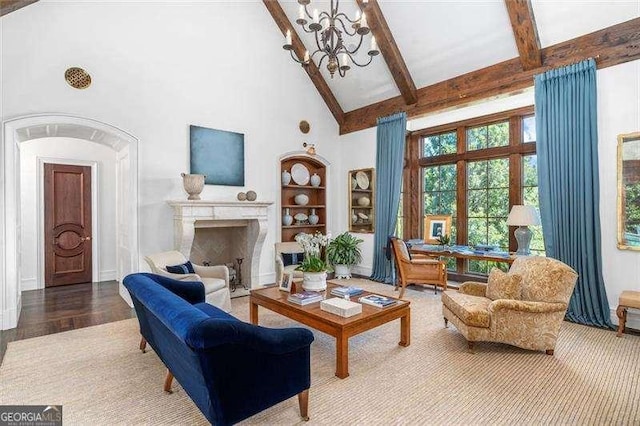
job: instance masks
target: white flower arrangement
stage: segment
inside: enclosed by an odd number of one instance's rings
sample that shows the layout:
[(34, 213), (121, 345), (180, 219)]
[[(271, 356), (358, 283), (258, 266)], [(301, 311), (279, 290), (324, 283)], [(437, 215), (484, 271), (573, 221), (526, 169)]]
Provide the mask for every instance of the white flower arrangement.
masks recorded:
[(322, 247), (326, 247), (330, 240), (330, 234), (324, 235), (320, 232), (316, 232), (315, 234), (300, 233), (296, 235), (295, 239), (302, 247), (306, 255), (316, 257), (320, 257)]

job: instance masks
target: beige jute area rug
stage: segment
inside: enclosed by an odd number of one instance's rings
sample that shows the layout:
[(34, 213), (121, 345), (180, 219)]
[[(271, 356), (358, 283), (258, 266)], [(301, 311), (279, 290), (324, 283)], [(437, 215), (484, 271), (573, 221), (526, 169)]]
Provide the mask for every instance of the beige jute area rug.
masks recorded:
[[(342, 381), (334, 376), (335, 343), (333, 338), (314, 331), (316, 339), (312, 345), (312, 385), (310, 393), (310, 425), (437, 424), (640, 424), (640, 337), (629, 335), (617, 339), (614, 332), (567, 323), (563, 324), (554, 357), (499, 344), (479, 343), (475, 354), (467, 353), (465, 340), (453, 327), (443, 328), (440, 298), (430, 288), (412, 288), (406, 292), (412, 304), (411, 345), (405, 348), (399, 346), (399, 320), (352, 338), (350, 342), (350, 377)], [(174, 385), (175, 392), (169, 396), (162, 391), (165, 369), (152, 350), (143, 355), (137, 348), (139, 340), (137, 320), (133, 319), (47, 336), (10, 343), (0, 373), (0, 404), (62, 404), (65, 424), (207, 424), (204, 418), (179, 385)], [(296, 398), (292, 398), (246, 420), (245, 424), (301, 425)], [(260, 325), (278, 327), (294, 326), (295, 322), (260, 308)], [(239, 319), (248, 320), (248, 298), (233, 299), (233, 312)], [(383, 294), (394, 295), (392, 287), (366, 281), (352, 280), (351, 284), (360, 285)], [(241, 369), (242, 365), (232, 363), (227, 367)]]

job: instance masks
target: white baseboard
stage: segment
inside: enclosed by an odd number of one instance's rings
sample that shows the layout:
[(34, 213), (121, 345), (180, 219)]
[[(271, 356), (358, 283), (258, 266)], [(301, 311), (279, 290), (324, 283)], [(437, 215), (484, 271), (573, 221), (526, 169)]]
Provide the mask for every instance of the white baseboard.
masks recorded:
[(99, 278), (99, 282), (108, 281), (112, 281), (116, 280), (116, 270), (103, 270), (98, 273)]
[(34, 276), (34, 278), (22, 279), (21, 284), (20, 290), (22, 291), (26, 291), (35, 290), (39, 288), (38, 285), (37, 280)]
[(17, 326), (19, 315), (20, 313), (18, 307), (0, 311), (0, 320), (1, 330), (6, 330), (16, 328)]
[[(627, 312), (627, 318), (625, 326), (629, 328), (632, 328), (636, 330), (640, 330), (640, 310), (635, 310), (629, 309)], [(619, 324), (619, 320), (616, 313), (616, 309), (611, 308), (610, 311), (611, 322), (617, 326)]]
[(358, 266), (353, 266), (351, 269), (353, 274), (361, 275), (367, 277), (368, 277), (372, 275), (372, 266), (368, 265), (356, 265)]

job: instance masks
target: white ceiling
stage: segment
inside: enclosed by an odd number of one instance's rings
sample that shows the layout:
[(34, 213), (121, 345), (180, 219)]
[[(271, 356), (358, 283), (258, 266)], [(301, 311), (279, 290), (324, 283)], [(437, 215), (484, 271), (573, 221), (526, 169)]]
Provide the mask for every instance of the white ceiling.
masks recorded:
[[(416, 86), (420, 88), (507, 60), (516, 58), (518, 54), (504, 0), (468, 0), (462, 1), (448, 0), (379, 0), (380, 6)], [(542, 48), (552, 45), (622, 22), (640, 17), (640, 0), (532, 0), (534, 14)], [(353, 67), (344, 79), (337, 76), (331, 79), (324, 63), (321, 72), (345, 112), (399, 95), (399, 92), (383, 58), (380, 54), (369, 67), (361, 68)], [(308, 49), (313, 52), (313, 36), (303, 32), (295, 22), (298, 12), (298, 3), (293, 0), (280, 0), (284, 10)], [(355, 0), (342, 0), (339, 9), (353, 18), (357, 7)], [(310, 9), (328, 10), (330, 1), (311, 0)]]

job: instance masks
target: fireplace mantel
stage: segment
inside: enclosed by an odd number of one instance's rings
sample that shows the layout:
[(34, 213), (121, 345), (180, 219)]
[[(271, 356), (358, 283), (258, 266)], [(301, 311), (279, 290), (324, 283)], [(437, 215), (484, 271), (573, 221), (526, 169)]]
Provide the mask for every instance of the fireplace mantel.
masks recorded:
[(174, 211), (174, 247), (190, 259), (196, 228), (235, 227), (247, 227), (247, 243), (246, 252), (249, 258), (244, 260), (244, 265), (251, 273), (243, 275), (250, 288), (258, 286), (260, 255), (268, 228), (268, 208), (274, 202), (262, 202), (236, 201), (181, 200), (177, 201), (167, 201)]

